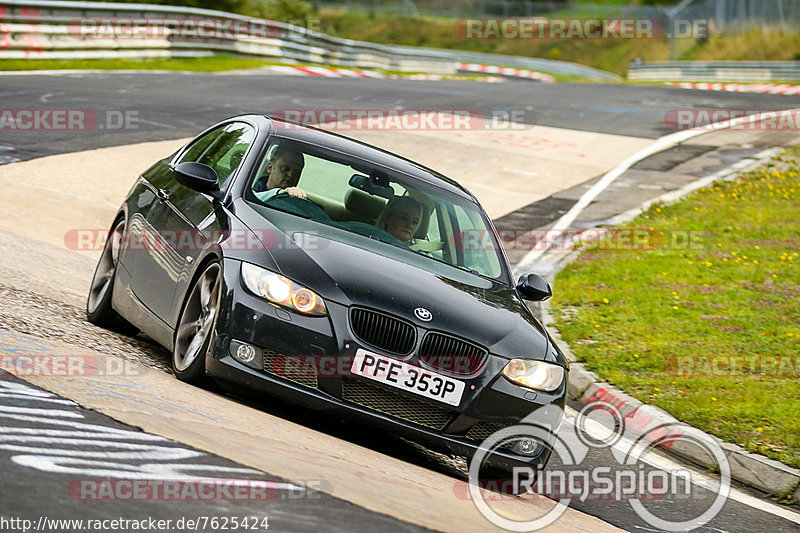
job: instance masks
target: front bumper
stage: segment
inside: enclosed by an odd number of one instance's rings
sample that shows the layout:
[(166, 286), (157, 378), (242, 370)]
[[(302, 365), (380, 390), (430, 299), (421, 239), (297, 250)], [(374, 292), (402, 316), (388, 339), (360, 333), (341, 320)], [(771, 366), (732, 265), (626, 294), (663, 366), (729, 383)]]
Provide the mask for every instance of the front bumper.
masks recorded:
[[(508, 470), (514, 466), (545, 465), (561, 421), (561, 409), (544, 409), (550, 406), (564, 407), (567, 380), (560, 389), (551, 394), (539, 393), (519, 387), (507, 381), (499, 372), (508, 360), (490, 355), (484, 371), (473, 377), (464, 377), (465, 389), (460, 405), (454, 407), (394, 389), (350, 373), (350, 362), (359, 348), (376, 350), (356, 339), (348, 324), (348, 307), (327, 300), (328, 317), (311, 317), (289, 312), (252, 295), (240, 285), (238, 262), (226, 261), (221, 302), (213, 344), (206, 360), (206, 369), (210, 376), (229, 385), (263, 392), (312, 409), (336, 411), (352, 420), (365, 423), (451, 454), (472, 457), (483, 440), (496, 431), (508, 426), (531, 422), (548, 429), (549, 442), (540, 442), (534, 454), (522, 455), (509, 446), (494, 449), (487, 462), (490, 466)], [(257, 348), (256, 360), (246, 365), (231, 356), (231, 340), (247, 343)]]

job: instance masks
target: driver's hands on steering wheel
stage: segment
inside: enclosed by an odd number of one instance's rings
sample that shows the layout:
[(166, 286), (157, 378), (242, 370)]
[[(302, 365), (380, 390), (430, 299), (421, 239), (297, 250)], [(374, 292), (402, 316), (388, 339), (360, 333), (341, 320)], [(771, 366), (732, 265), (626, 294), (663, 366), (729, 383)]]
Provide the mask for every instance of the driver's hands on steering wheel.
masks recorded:
[(307, 199), (306, 192), (302, 188), (294, 186), (296, 187), (290, 187), (282, 189), (279, 192), (285, 193), (291, 196), (296, 198)]

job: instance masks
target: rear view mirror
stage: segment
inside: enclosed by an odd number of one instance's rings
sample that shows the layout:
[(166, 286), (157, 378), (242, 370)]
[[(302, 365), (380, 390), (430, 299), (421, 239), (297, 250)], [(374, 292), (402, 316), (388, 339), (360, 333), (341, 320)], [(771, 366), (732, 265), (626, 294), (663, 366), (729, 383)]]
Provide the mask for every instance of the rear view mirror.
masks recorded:
[(552, 291), (550, 285), (542, 276), (533, 273), (525, 274), (520, 277), (516, 288), (524, 299), (532, 301), (543, 301), (549, 299), (552, 295)]
[(387, 177), (374, 173), (370, 176), (358, 174), (352, 175), (349, 181), (349, 185), (354, 188), (358, 189), (374, 196), (378, 196), (388, 200), (394, 197), (394, 189), (389, 185), (389, 181)]
[(173, 170), (176, 179), (179, 183), (196, 191), (210, 193), (215, 192), (219, 190), (218, 177), (214, 169), (205, 164), (194, 162), (184, 162), (177, 165)]

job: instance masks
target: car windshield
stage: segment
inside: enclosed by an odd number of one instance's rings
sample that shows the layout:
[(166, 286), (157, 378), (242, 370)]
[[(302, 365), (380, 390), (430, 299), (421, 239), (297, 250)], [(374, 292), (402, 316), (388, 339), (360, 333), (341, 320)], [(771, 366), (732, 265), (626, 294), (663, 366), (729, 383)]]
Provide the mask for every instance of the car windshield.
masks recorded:
[[(495, 234), (483, 210), (471, 200), (402, 173), (337, 153), (325, 153), (321, 148), (286, 140), (271, 142), (244, 196), (250, 201), (297, 215), (362, 236), (359, 246), (381, 254), (390, 245), (413, 254), (491, 279), (506, 281), (503, 257)], [(296, 194), (305, 194), (307, 199), (297, 198)]]

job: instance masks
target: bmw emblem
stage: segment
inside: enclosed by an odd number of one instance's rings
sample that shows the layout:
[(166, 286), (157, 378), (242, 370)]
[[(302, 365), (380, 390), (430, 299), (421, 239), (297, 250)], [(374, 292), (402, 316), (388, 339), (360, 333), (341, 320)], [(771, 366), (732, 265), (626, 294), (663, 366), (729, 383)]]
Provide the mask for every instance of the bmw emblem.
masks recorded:
[(432, 315), (430, 311), (421, 307), (419, 307), (414, 310), (414, 312), (417, 318), (423, 321), (428, 322), (432, 320)]

